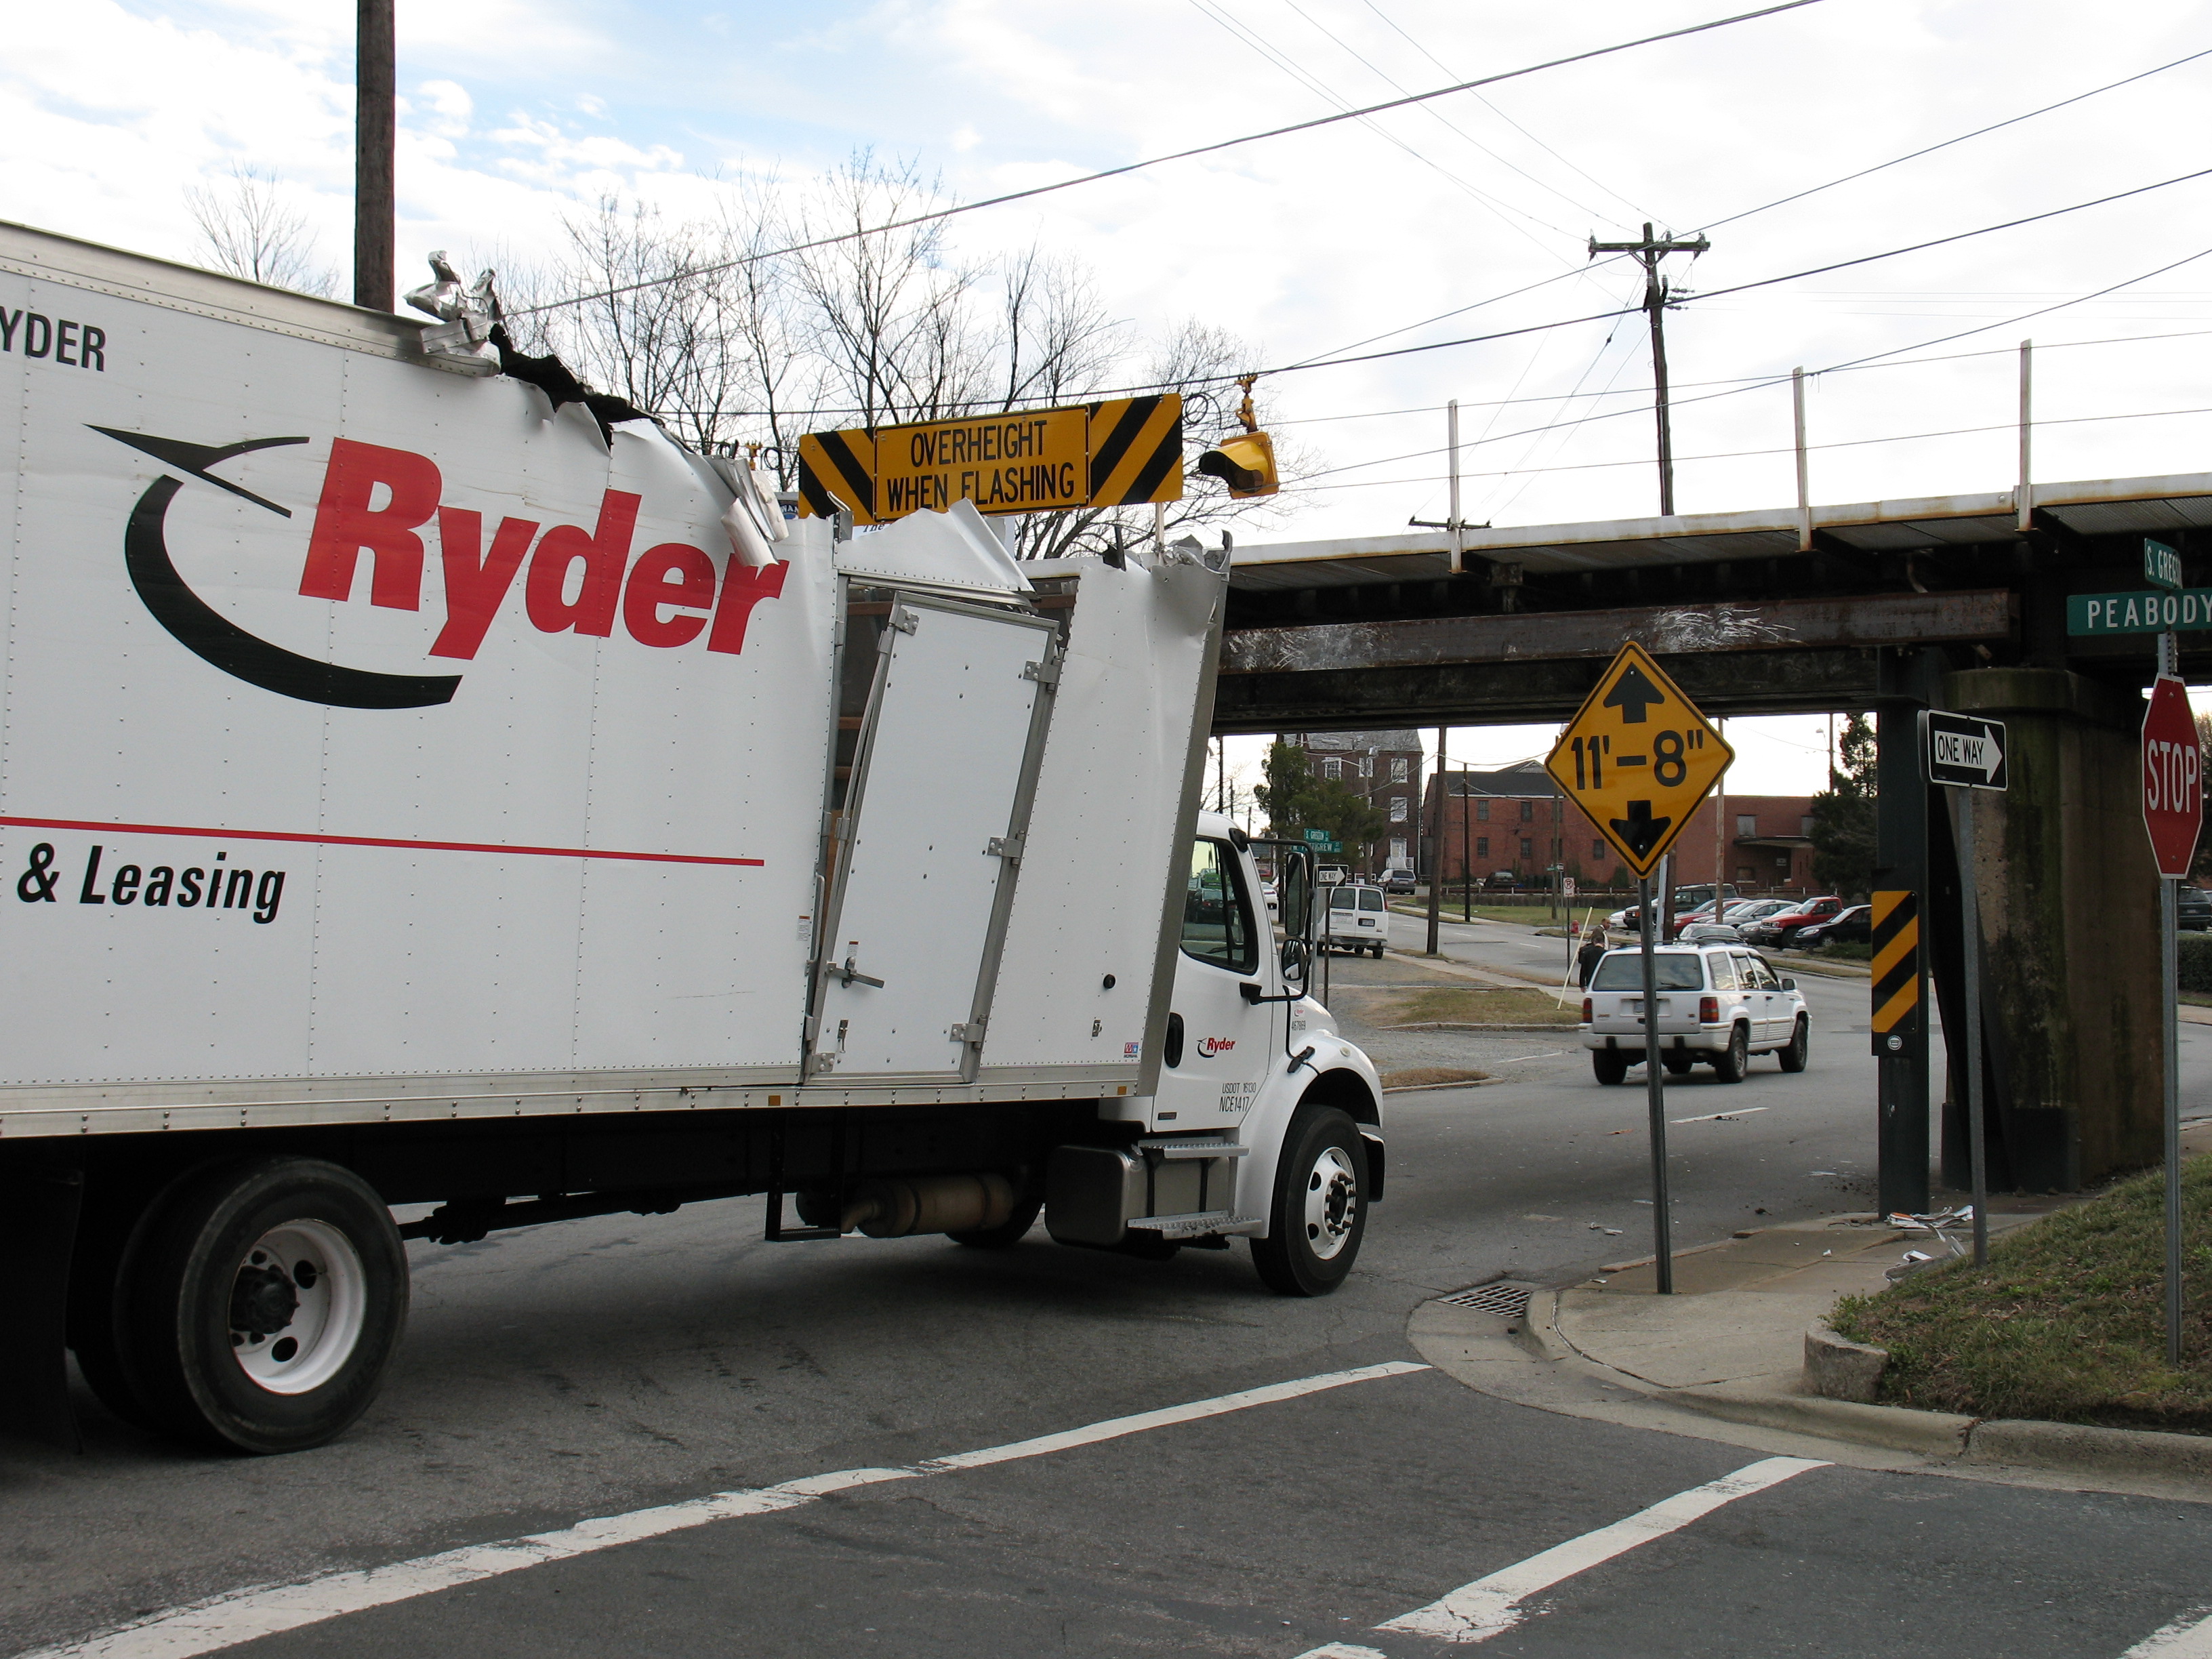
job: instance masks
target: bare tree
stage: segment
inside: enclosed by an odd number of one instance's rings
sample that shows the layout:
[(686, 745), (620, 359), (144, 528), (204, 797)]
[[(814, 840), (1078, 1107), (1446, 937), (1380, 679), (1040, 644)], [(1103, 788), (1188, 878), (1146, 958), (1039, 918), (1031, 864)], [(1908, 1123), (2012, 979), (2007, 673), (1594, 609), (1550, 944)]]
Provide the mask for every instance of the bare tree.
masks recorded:
[(225, 184), (188, 185), (184, 195), (199, 233), (204, 253), (222, 270), (248, 280), (328, 298), (336, 289), (335, 275), (318, 260), (313, 234), (304, 215), (281, 198), (276, 175), (234, 162)]
[[(713, 219), (672, 224), (653, 209), (611, 198), (564, 222), (564, 244), (550, 264), (532, 272), (507, 266), (511, 330), (525, 349), (557, 350), (584, 379), (653, 412), (686, 444), (726, 453), (755, 445), (782, 489), (796, 484), (799, 437), (808, 431), (896, 424), (1092, 400), (1130, 385), (1184, 394), (1186, 447), (1192, 453), (1236, 428), (1236, 373), (1249, 367), (1251, 349), (1223, 332), (1188, 323), (1150, 349), (1105, 308), (1086, 270), (1033, 248), (994, 263), (952, 259), (939, 223), (849, 238), (793, 254), (782, 249), (924, 214), (944, 199), (934, 181), (864, 154), (803, 191), (754, 177), (727, 189)], [(1022, 556), (1106, 551), (1149, 540), (1154, 517), (1147, 507), (1024, 514), (1014, 521), (1014, 545)], [(1164, 511), (1171, 529), (1280, 516), (1286, 501), (1232, 501), (1208, 481)], [(531, 314), (532, 303), (580, 294), (602, 297)]]

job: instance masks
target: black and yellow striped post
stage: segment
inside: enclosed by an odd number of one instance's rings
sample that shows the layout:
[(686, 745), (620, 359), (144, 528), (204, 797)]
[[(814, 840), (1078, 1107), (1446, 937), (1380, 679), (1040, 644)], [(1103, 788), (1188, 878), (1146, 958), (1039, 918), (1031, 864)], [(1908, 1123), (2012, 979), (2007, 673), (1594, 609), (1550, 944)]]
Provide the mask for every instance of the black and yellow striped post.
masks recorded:
[(1872, 1044), (1876, 1057), (1891, 1058), (1905, 1054), (1910, 1040), (1919, 1033), (1923, 988), (1918, 896), (1911, 890), (1876, 890), (1872, 896)]

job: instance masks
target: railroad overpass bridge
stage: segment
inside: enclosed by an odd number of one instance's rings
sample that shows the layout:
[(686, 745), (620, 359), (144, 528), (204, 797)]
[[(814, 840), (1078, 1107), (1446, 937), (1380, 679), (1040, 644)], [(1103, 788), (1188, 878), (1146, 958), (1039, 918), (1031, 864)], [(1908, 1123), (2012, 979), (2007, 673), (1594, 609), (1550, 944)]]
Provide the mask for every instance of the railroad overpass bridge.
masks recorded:
[[(1992, 1186), (2071, 1190), (2160, 1156), (2162, 1072), (2154, 873), (2139, 816), (2137, 731), (2154, 662), (2154, 634), (2068, 635), (2073, 595), (2144, 591), (2142, 539), (2174, 546), (2191, 581), (2212, 584), (2212, 473), (2035, 485), (2030, 489), (1838, 506), (1462, 532), (1456, 558), (1446, 531), (1236, 549), (1213, 728), (1224, 733), (1565, 720), (1625, 639), (1644, 642), (1710, 715), (1875, 711), (1880, 788), (1877, 885), (1918, 893), (1936, 994), (1951, 1030), (1960, 1030), (1959, 847), (1947, 802), (1921, 781), (1917, 716), (1929, 707), (1988, 714), (2008, 721), (2012, 788), (1976, 817)], [(1884, 1209), (1926, 1206), (1929, 1090), (1926, 1024), (1902, 1055), (1885, 1061), (1877, 1115)], [(1943, 1119), (1942, 1168), (1949, 1185), (1965, 1185), (1964, 1042), (1954, 1042)], [(2212, 679), (2212, 631), (2181, 635), (2185, 675)]]

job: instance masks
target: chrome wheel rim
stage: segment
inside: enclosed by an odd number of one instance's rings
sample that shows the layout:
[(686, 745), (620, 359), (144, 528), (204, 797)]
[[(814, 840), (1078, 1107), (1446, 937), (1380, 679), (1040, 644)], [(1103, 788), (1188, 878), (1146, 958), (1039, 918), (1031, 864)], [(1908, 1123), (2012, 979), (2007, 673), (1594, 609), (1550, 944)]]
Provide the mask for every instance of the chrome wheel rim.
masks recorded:
[(1332, 1259), (1346, 1247), (1358, 1218), (1358, 1178), (1348, 1155), (1340, 1147), (1324, 1146), (1310, 1170), (1304, 1191), (1304, 1221), (1309, 1247), (1320, 1260)]
[(234, 1359), (254, 1384), (276, 1395), (305, 1394), (329, 1382), (354, 1354), (366, 1320), (366, 1277), (358, 1252), (340, 1231), (320, 1220), (300, 1219), (271, 1228), (255, 1242), (238, 1264), (232, 1287), (229, 1338)]

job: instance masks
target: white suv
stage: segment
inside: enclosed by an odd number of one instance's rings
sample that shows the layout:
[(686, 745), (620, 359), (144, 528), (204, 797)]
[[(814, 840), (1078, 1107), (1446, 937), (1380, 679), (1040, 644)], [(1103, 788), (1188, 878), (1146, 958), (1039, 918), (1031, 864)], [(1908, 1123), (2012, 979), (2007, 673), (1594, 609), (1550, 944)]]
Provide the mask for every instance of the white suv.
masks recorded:
[[(1802, 1072), (1809, 1057), (1807, 1006), (1793, 979), (1779, 977), (1758, 952), (1736, 946), (1674, 947), (1654, 951), (1661, 1061), (1668, 1072), (1680, 1075), (1698, 1061), (1710, 1063), (1722, 1083), (1741, 1082), (1753, 1053), (1774, 1053), (1784, 1072)], [(1644, 1061), (1643, 975), (1640, 949), (1611, 951), (1596, 963), (1583, 1001), (1582, 1034), (1601, 1085), (1621, 1084), (1629, 1066)]]

